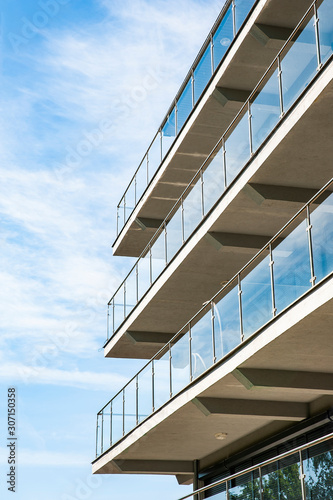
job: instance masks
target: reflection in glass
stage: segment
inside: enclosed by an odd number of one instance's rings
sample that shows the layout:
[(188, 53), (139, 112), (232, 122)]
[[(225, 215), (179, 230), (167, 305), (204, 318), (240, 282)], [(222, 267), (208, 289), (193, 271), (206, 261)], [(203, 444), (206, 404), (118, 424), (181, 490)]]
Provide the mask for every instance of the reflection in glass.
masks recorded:
[(162, 156), (164, 159), (164, 157), (172, 144), (175, 138), (176, 134), (175, 108), (173, 108), (169, 115), (167, 120), (165, 124), (162, 129)]
[(306, 498), (313, 500), (333, 499), (333, 440), (331, 439), (327, 441), (312, 447), (302, 453), (303, 457), (303, 464), (305, 476), (305, 480)]
[(208, 45), (207, 49), (206, 49), (194, 71), (194, 100), (196, 103), (202, 94), (212, 75), (211, 54), (211, 45)]
[(282, 79), (283, 99), (284, 111), (287, 111), (291, 105), (305, 88), (316, 73), (317, 67), (317, 61), (316, 40), (313, 15), (311, 15), (307, 20), (302, 30), (298, 32), (297, 38), (293, 38), (293, 42), (287, 48), (288, 52), (283, 53), (281, 65), (282, 73)]
[(299, 458), (299, 454), (295, 454), (266, 466), (262, 470), (263, 496), (263, 500), (270, 500), (273, 498), (296, 500), (301, 500), (302, 498), (300, 475)]
[(233, 39), (233, 26), (232, 5), (230, 5), (218, 28), (213, 36), (213, 40), (214, 70), (216, 69), (223, 57), (231, 43)]
[(253, 4), (253, 0), (236, 0), (235, 3), (235, 8), (236, 28), (236, 32), (239, 30), (251, 8)]
[(167, 224), (166, 228), (167, 234), (167, 261), (169, 262), (182, 245), (183, 244), (182, 225), (182, 214), (181, 207), (180, 206), (176, 212), (173, 215), (171, 219)]
[(177, 132), (178, 134), (188, 117), (193, 107), (192, 102), (192, 79), (190, 78), (183, 91), (177, 102)]
[(227, 184), (229, 185), (244, 166), (250, 157), (249, 128), (248, 112), (246, 110), (241, 118), (235, 128), (225, 142), (226, 158), (226, 170)]
[(272, 296), (271, 285), (270, 266), (269, 268), (270, 257), (268, 256), (262, 260), (246, 277), (242, 278), (241, 286), (242, 290), (242, 305), (243, 333), (245, 338), (252, 334), (272, 318), (273, 314)]
[(305, 220), (301, 221), (301, 217), (304, 219), (304, 214), (298, 219), (298, 226), (272, 252), (274, 264), (273, 268), (274, 272), (275, 300), (276, 309), (278, 313), (293, 302), (311, 287), (311, 271), (310, 266), (308, 237), (306, 229), (307, 225)]
[(190, 374), (189, 351), (189, 332), (186, 332), (182, 338), (178, 338), (177, 342), (171, 347), (171, 366), (172, 388), (172, 394), (175, 395), (182, 389), (190, 382)]
[(170, 399), (170, 359), (169, 350), (167, 350), (160, 359), (154, 359), (153, 363), (154, 365), (154, 404), (156, 410), (158, 408)]
[(333, 8), (333, 0), (326, 0), (322, 2), (318, 9), (319, 24), (318, 25), (319, 31), (320, 47), (321, 59), (321, 63), (325, 63), (332, 53), (333, 51), (333, 18), (332, 14)]
[(253, 151), (257, 150), (264, 140), (273, 129), (279, 120), (280, 114), (280, 101), (278, 79), (278, 70), (275, 69), (264, 86), (257, 94), (251, 105), (251, 109), (252, 119), (251, 123), (252, 127), (252, 139)]
[(198, 376), (211, 366), (212, 366), (214, 361), (213, 346), (212, 319), (212, 314), (210, 308), (207, 313), (195, 324), (191, 328), (191, 335), (192, 369), (193, 379)]
[(152, 363), (149, 364), (143, 371), (139, 373), (138, 378), (138, 422), (140, 422), (150, 415), (152, 411)]
[(201, 179), (198, 175), (195, 185), (190, 192), (183, 202), (183, 209), (184, 231), (184, 240), (186, 240), (192, 233), (202, 219), (203, 216), (202, 211), (202, 194)]
[(238, 286), (236, 285), (217, 303), (215, 304), (214, 311), (214, 329), (216, 357), (220, 359), (238, 345), (239, 345), (241, 341), (240, 324), (239, 305)]
[(203, 182), (204, 204), (204, 214), (206, 215), (222, 194), (225, 188), (224, 181), (223, 156), (223, 151), (224, 150), (220, 149), (215, 156), (212, 156), (211, 161), (206, 169), (203, 173)]
[(312, 210), (314, 210), (311, 214), (311, 218), (312, 230), (311, 228), (314, 268), (314, 273), (316, 277), (316, 283), (333, 271), (333, 194), (331, 194), (317, 209), (315, 204), (311, 205)]
[[(228, 482), (229, 490), (229, 500), (261, 500), (260, 493), (260, 481), (258, 469), (252, 472), (245, 474), (233, 480)], [(271, 500), (276, 497), (272, 497)]]
[(166, 257), (165, 234), (165, 230), (163, 229), (161, 233), (158, 237), (153, 243), (151, 248), (152, 268), (152, 281), (153, 283), (161, 273), (165, 267), (166, 263)]

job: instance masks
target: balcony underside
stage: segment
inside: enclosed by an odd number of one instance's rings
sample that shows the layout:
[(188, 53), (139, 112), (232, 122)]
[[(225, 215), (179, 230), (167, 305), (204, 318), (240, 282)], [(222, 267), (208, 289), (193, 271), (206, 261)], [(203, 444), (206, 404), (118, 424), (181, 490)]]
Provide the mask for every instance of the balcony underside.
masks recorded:
[(200, 102), (177, 139), (157, 174), (113, 245), (114, 255), (139, 256), (147, 244), (158, 226), (164, 219), (229, 125), (276, 55), (311, 3), (311, 0), (293, 0), (292, 10), (289, 0), (262, 0), (258, 4), (248, 21), (231, 48), (228, 55), (202, 97)]
[[(281, 431), (292, 427), (295, 423), (324, 411), (333, 404), (333, 354), (332, 331), (333, 309), (333, 278), (331, 274), (233, 352), (199, 378), (160, 409), (93, 463), (93, 472), (102, 474), (125, 473), (145, 473), (172, 474), (188, 479), (193, 472), (193, 461), (200, 459), (200, 470), (247, 448)], [(227, 433), (226, 439), (220, 441), (215, 438), (216, 433)]]
[(308, 89), (292, 110), (288, 113), (269, 139), (253, 158), (174, 259), (165, 270), (105, 347), (105, 355), (111, 357), (121, 357), (150, 358), (195, 314), (204, 302), (208, 300), (221, 288), (221, 284), (232, 278), (269, 239), (274, 236), (305, 202), (332, 177), (333, 144), (331, 140), (333, 133), (333, 62), (331, 62)]

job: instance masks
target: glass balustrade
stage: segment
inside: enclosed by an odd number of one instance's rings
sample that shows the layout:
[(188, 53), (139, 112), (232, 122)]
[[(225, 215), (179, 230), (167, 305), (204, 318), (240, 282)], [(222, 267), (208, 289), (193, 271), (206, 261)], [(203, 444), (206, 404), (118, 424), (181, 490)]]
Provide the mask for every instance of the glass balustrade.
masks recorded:
[(117, 235), (119, 234), (166, 155), (174, 140), (181, 130), (195, 105), (203, 93), (207, 85), (246, 18), (254, 4), (256, 0), (229, 0), (229, 7), (224, 12), (218, 25), (211, 31), (210, 36), (201, 51), (201, 55), (191, 69), (180, 92), (176, 95), (175, 103), (164, 120), (158, 132), (147, 151), (118, 206), (118, 214)]
[[(98, 418), (98, 455), (103, 451), (110, 438), (110, 429), (112, 429), (112, 445), (123, 436), (188, 385), (193, 380), (198, 377), (283, 311), (333, 271), (333, 178), (306, 206), (302, 208), (276, 236), (229, 282), (210, 300), (140, 372), (100, 412)], [(262, 473), (274, 490), (274, 470), (268, 469)], [(296, 470), (296, 465), (287, 466)]]
[[(321, 58), (322, 43), (325, 43), (324, 59), (328, 60), (327, 51), (333, 52), (333, 45), (325, 45), (333, 39), (333, 18), (328, 19), (324, 16), (328, 12), (325, 6), (326, 2), (331, 6), (332, 0), (324, 0), (316, 11), (317, 2), (310, 8), (308, 13), (289, 39), (228, 129), (187, 188), (136, 263), (138, 288), (136, 296), (138, 302), (194, 231), (203, 218), (220, 198), (226, 188), (235, 178), (272, 131), (287, 110), (307, 86), (323, 65), (316, 64)], [(293, 259), (297, 249), (288, 248), (274, 253), (276, 264), (276, 272), (279, 273), (279, 267), (289, 266), (290, 275), (277, 282), (277, 308), (283, 308), (288, 298), (284, 296), (284, 288), (293, 281), (295, 285), (293, 289), (295, 296), (311, 285), (306, 276), (301, 283), (293, 270)], [(110, 301), (109, 314), (115, 316), (110, 318), (109, 324), (108, 339), (112, 336), (134, 307), (135, 292), (128, 293), (129, 283), (125, 291), (120, 288)], [(229, 332), (234, 327), (224, 326)], [(134, 276), (129, 279), (133, 287)], [(325, 28), (320, 28), (322, 19)], [(232, 340), (225, 341), (229, 345)]]

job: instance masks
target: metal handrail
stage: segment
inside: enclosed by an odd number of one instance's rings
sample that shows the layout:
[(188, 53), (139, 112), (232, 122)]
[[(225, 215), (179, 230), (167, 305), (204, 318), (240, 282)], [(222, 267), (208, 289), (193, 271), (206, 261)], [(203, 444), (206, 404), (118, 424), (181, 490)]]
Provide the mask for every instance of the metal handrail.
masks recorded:
[[(215, 302), (218, 297), (235, 281), (267, 250), (281, 235), (285, 231), (291, 226), (298, 217), (326, 191), (333, 183), (333, 177), (305, 204), (297, 212), (266, 244), (263, 248), (256, 253), (229, 281), (206, 303), (199, 310), (163, 347), (122, 387), (100, 410), (97, 415), (100, 415), (108, 405), (122, 393), (138, 376), (140, 374), (156, 359), (160, 358), (163, 353), (170, 348), (172, 344), (175, 344), (178, 338), (183, 335), (185, 329), (192, 324), (197, 324), (196, 320), (209, 305)], [(236, 349), (242, 344), (238, 344), (235, 349)], [(209, 369), (214, 365), (210, 365), (207, 369)], [(187, 383), (184, 388), (188, 385)], [(168, 401), (172, 399), (171, 397)]]
[[(150, 240), (143, 250), (133, 266), (110, 299), (107, 305), (111, 305), (113, 299), (119, 291), (136, 267), (139, 261), (146, 255), (154, 241), (159, 237), (165, 226), (177, 209), (181, 205), (182, 201), (192, 189), (194, 183), (200, 175), (205, 169), (206, 165), (219, 148), (221, 144), (231, 133), (236, 127), (240, 117), (249, 105), (251, 101), (272, 69), (274, 65), (279, 59), (282, 53), (293, 38), (300, 29), (304, 21), (319, 0), (314, 0), (301, 19), (266, 71), (253, 90), (250, 95), (223, 134), (219, 140), (196, 173), (166, 216), (162, 223), (156, 231), (154, 235)], [(185, 245), (185, 240), (178, 250), (178, 251)], [(165, 269), (169, 263), (163, 268)]]
[[(132, 184), (135, 180), (136, 176), (139, 171), (158, 135), (161, 132), (174, 108), (175, 104), (181, 96), (193, 73), (197, 67), (202, 57), (209, 46), (212, 38), (216, 32), (220, 24), (231, 5), (234, 5), (235, 0), (226, 0), (226, 1), (218, 17), (208, 35), (193, 63), (170, 106), (162, 122), (153, 139), (149, 145), (138, 167), (135, 171), (121, 199), (117, 205), (117, 209), (119, 209), (129, 190)], [(212, 74), (209, 80), (210, 81), (220, 66), (234, 41), (237, 35), (236, 32), (228, 48), (216, 68), (212, 68)], [(203, 94), (205, 89), (203, 89), (202, 93), (195, 104), (193, 104), (190, 115)], [(253, 3), (246, 17), (247, 19), (255, 4), (258, 0), (253, 0)], [(117, 238), (128, 220), (128, 217), (119, 233), (117, 228)], [(161, 156), (161, 164), (167, 155), (165, 154), (163, 158)], [(179, 134), (180, 130), (175, 133), (175, 139)], [(146, 188), (147, 188), (149, 184), (148, 182)], [(138, 202), (136, 201), (136, 206)]]
[(297, 453), (300, 453), (305, 450), (313, 447), (326, 441), (333, 438), (333, 432), (323, 437), (317, 439), (303, 445), (296, 447), (289, 451), (283, 453), (272, 458), (238, 472), (231, 475), (226, 478), (217, 481), (209, 485), (196, 490), (178, 499), (179, 500), (185, 500), (194, 496), (200, 494), (223, 484), (227, 482), (242, 476), (246, 474), (262, 468), (275, 462)]

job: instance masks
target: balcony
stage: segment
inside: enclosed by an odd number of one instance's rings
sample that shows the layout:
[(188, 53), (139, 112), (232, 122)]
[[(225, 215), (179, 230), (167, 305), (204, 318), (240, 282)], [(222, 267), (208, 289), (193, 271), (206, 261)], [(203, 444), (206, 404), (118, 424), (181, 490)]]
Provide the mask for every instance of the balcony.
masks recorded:
[[(331, 331), (333, 266), (333, 183), (332, 179), (184, 326), (123, 389), (102, 408), (97, 417), (97, 431), (95, 472), (110, 473), (130, 470), (131, 464), (139, 473), (139, 457), (144, 461), (160, 460), (184, 462), (173, 469), (184, 467), (181, 473), (185, 475), (188, 461), (212, 455), (219, 449), (213, 436), (222, 428), (230, 435), (225, 452), (235, 452), (241, 438), (243, 446), (291, 423), (305, 418), (327, 404), (327, 396), (332, 399), (333, 391), (332, 344), (330, 340)], [(238, 417), (243, 417), (242, 426), (236, 425)], [(165, 435), (170, 435), (170, 444), (165, 444)]]
[[(332, 6), (330, 0), (315, 2), (301, 21), (235, 118), (141, 255), (136, 264), (110, 301), (109, 306), (108, 341), (105, 349), (106, 355), (144, 357), (152, 356), (195, 311), (206, 298), (216, 293), (221, 282), (229, 279), (291, 216), (313, 193), (331, 177), (332, 145), (322, 133), (322, 127), (312, 127), (316, 122), (325, 123), (327, 135), (332, 127), (331, 117), (332, 105), (332, 47), (333, 35)], [(181, 268), (175, 274), (176, 262), (186, 252)], [(299, 152), (302, 148), (304, 153), (301, 162)], [(311, 175), (316, 162), (316, 176)]]
[(175, 202), (234, 117), (311, 3), (309, 0), (293, 0), (292, 10), (288, 0), (271, 1), (235, 0), (227, 3), (206, 41), (162, 124), (118, 205), (118, 232), (113, 248), (115, 255), (139, 256), (158, 226), (163, 221)]

